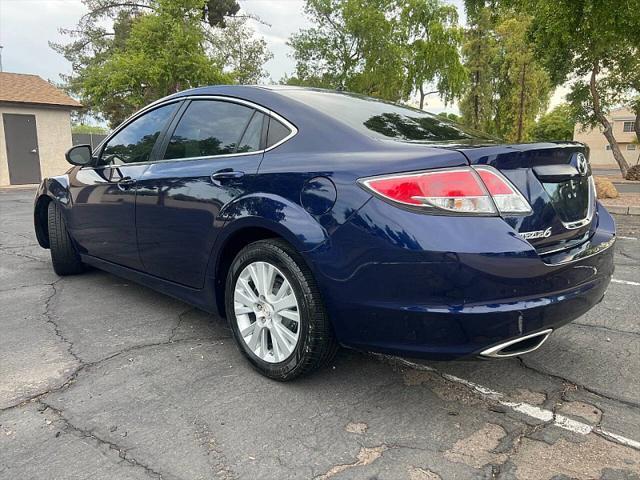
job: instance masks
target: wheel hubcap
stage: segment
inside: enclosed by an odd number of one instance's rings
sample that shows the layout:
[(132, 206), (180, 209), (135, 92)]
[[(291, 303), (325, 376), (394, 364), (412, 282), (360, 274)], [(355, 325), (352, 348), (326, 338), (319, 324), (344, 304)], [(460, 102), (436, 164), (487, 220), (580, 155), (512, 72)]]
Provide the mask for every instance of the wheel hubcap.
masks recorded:
[(300, 321), (298, 302), (290, 283), (279, 269), (267, 262), (254, 262), (244, 268), (237, 279), (234, 291), (234, 311), (238, 329), (243, 340), (255, 355), (267, 362), (272, 363), (282, 362), (291, 356), (299, 341)]

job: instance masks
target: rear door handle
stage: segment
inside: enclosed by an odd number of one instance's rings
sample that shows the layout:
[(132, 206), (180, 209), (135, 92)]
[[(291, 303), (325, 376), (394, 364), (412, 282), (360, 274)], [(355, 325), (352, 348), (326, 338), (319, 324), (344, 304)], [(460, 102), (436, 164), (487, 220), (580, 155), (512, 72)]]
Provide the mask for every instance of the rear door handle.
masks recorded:
[(214, 182), (218, 182), (226, 180), (234, 179), (238, 179), (244, 176), (246, 174), (241, 171), (237, 171), (230, 169), (224, 169), (219, 171), (212, 174), (211, 178)]
[(127, 176), (123, 177), (118, 181), (116, 183), (119, 189), (125, 189), (122, 187), (126, 187), (137, 184), (137, 180), (131, 177)]

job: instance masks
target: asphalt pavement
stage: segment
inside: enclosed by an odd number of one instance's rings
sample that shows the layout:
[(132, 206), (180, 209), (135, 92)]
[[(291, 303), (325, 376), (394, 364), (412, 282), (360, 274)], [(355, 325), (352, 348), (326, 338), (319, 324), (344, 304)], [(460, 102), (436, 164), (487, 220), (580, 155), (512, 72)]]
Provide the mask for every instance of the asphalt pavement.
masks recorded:
[(510, 360), (440, 363), (390, 358), (342, 349), (330, 368), (289, 384), (271, 381), (254, 372), (238, 352), (224, 321), (161, 294), (95, 269), (74, 277), (57, 278), (50, 265), (49, 252), (38, 247), (32, 227), (32, 190), (0, 190), (0, 479), (298, 479), (518, 479), (523, 480), (640, 479), (640, 216), (617, 216), (619, 231), (614, 279), (603, 302), (587, 314), (554, 333), (537, 352)]

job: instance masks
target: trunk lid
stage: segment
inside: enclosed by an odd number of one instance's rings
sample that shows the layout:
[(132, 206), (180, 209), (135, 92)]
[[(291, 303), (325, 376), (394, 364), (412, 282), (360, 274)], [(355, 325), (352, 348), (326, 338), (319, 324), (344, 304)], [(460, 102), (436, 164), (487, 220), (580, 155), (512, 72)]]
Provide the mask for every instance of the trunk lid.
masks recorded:
[(504, 218), (521, 236), (532, 244), (541, 255), (576, 246), (585, 241), (590, 237), (594, 222), (596, 195), (588, 159), (588, 148), (583, 144), (571, 142), (563, 143), (543, 143), (504, 145), (465, 146), (457, 145), (454, 149), (464, 154), (472, 165), (489, 165), (497, 169), (515, 185), (529, 202), (533, 210), (531, 214), (524, 216), (508, 216)]

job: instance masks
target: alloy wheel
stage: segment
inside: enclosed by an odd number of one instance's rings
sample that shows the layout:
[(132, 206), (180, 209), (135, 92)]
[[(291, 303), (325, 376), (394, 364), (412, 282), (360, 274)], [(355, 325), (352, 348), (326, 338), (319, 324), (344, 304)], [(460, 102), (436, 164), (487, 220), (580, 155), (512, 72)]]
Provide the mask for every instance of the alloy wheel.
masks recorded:
[(278, 363), (287, 360), (293, 353), (299, 341), (300, 335), (300, 312), (297, 298), (289, 281), (279, 269), (268, 262), (259, 261), (251, 263), (245, 267), (237, 278), (234, 290), (234, 312), (240, 335), (251, 351), (262, 360), (269, 363)]

